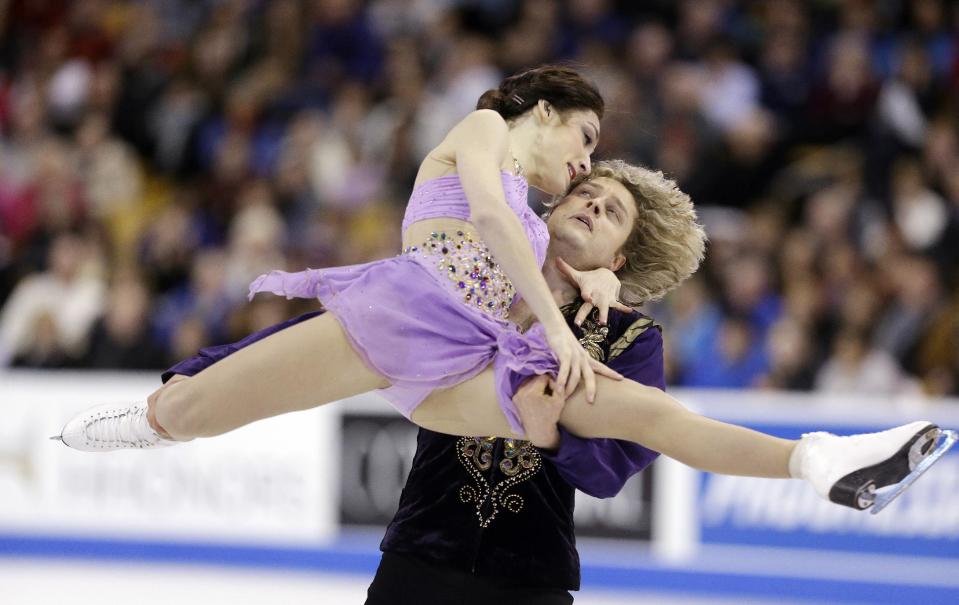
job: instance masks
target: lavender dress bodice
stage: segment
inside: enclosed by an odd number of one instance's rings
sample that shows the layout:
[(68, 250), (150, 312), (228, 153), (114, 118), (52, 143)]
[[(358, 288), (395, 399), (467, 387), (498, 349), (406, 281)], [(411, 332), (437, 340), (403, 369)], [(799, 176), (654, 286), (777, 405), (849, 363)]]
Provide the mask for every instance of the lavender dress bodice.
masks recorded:
[[(402, 225), (403, 232), (412, 224), (421, 220), (435, 218), (451, 218), (469, 222), (471, 217), (469, 205), (458, 174), (450, 174), (425, 181), (413, 189), (407, 205)], [(522, 177), (501, 170), (501, 177), (507, 204), (523, 224), (528, 239), (532, 246), (540, 267), (545, 260), (549, 237), (545, 222), (528, 206), (528, 182)]]

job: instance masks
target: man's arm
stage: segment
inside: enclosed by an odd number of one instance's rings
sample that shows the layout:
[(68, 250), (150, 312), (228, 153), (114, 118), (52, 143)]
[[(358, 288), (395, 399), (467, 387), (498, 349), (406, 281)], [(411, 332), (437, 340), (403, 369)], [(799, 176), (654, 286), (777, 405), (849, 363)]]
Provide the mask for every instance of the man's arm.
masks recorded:
[[(585, 439), (578, 437), (559, 427), (559, 446), (554, 451), (542, 450), (542, 455), (556, 466), (557, 470), (566, 481), (581, 491), (595, 497), (604, 498), (616, 495), (630, 477), (646, 468), (659, 454), (654, 451), (631, 442), (605, 438)], [(650, 326), (633, 341), (624, 352), (607, 364), (629, 379), (665, 390), (662, 338), (659, 328)]]
[(286, 328), (323, 313), (323, 311), (318, 311), (305, 314), (253, 333), (239, 341), (230, 344), (214, 346), (201, 349), (195, 356), (186, 359), (176, 364), (164, 372), (161, 376), (162, 383), (166, 383), (176, 375), (192, 376), (212, 365), (218, 361), (255, 342)]

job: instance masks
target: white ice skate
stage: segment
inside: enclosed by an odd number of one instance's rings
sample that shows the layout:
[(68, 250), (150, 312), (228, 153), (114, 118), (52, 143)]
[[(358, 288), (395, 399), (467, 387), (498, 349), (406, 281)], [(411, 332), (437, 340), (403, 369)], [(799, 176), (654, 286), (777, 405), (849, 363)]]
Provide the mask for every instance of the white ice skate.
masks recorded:
[[(811, 483), (819, 494), (833, 502), (861, 510), (872, 507), (873, 514), (877, 513), (903, 492), (956, 442), (956, 432), (943, 431), (933, 423), (920, 421), (881, 432), (848, 436), (838, 436), (823, 432), (808, 433), (803, 435), (790, 460), (790, 471), (793, 477), (804, 479)], [(883, 492), (877, 491), (888, 486), (894, 486)]]
[(143, 401), (132, 404), (108, 404), (95, 407), (87, 410), (67, 422), (60, 435), (50, 438), (61, 441), (66, 445), (77, 450), (95, 452), (123, 449), (152, 449), (174, 445), (176, 441), (163, 438), (149, 424), (147, 417), (147, 403)]

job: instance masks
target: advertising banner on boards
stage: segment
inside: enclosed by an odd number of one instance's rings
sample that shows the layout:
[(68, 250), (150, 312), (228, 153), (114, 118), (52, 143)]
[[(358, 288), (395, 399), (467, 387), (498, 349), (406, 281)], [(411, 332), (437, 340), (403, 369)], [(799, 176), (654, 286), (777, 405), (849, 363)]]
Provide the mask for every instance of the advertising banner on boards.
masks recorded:
[[(819, 497), (807, 483), (796, 480), (772, 480), (700, 474), (697, 518), (701, 546), (728, 546), (788, 549), (800, 556), (806, 552), (812, 561), (818, 553), (830, 552), (868, 555), (874, 563), (883, 557), (922, 557), (959, 563), (959, 449), (954, 448), (905, 493), (876, 516), (832, 504)], [(944, 428), (959, 428), (959, 404), (954, 401), (930, 401), (915, 397), (898, 399), (851, 395), (751, 393), (691, 391), (678, 395), (712, 417), (742, 425), (783, 438), (798, 439), (806, 432), (825, 431), (840, 435), (875, 432), (920, 419), (933, 422)]]
[(334, 419), (327, 410), (313, 410), (265, 420), (213, 439), (202, 439), (159, 450), (129, 450), (101, 453), (78, 452), (49, 439), (72, 414), (91, 404), (128, 401), (144, 397), (160, 385), (157, 376), (148, 374), (44, 373), (1, 373), (3, 418), (0, 429), (0, 534), (130, 540), (196, 541), (278, 545), (310, 545), (323, 543), (335, 534), (332, 488), (336, 483), (336, 456), (338, 444)]
[[(916, 555), (959, 559), (959, 452), (954, 448), (919, 481), (877, 516), (830, 504), (821, 498), (805, 483), (792, 480), (778, 481), (702, 474), (700, 508), (701, 539), (703, 544), (728, 544), (858, 552), (871, 554)], [(814, 427), (803, 425), (755, 425), (750, 427), (783, 437), (796, 438)], [(841, 434), (871, 432), (886, 428), (872, 425), (815, 427)]]

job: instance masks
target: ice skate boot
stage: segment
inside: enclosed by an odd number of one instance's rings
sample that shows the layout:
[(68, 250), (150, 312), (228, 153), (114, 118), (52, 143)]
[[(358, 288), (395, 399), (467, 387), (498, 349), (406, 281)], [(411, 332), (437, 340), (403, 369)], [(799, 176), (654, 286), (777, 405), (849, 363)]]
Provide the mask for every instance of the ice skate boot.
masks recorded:
[[(805, 433), (790, 458), (790, 472), (793, 477), (804, 479), (811, 483), (819, 494), (833, 502), (861, 510), (872, 507), (874, 515), (902, 493), (955, 443), (956, 435), (954, 431), (944, 431), (934, 424), (926, 421), (919, 421), (881, 432), (848, 436), (838, 436), (823, 432)], [(890, 485), (891, 489), (881, 492), (877, 491)]]
[(107, 404), (88, 409), (66, 423), (60, 435), (50, 438), (61, 441), (67, 446), (77, 450), (95, 452), (123, 449), (151, 449), (169, 446), (177, 443), (177, 441), (164, 438), (150, 426), (147, 417), (147, 402), (143, 401), (132, 404)]

